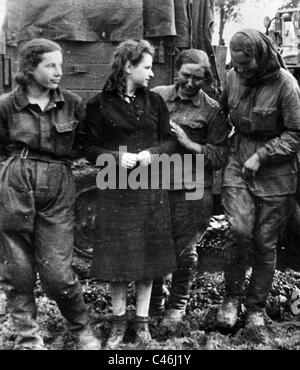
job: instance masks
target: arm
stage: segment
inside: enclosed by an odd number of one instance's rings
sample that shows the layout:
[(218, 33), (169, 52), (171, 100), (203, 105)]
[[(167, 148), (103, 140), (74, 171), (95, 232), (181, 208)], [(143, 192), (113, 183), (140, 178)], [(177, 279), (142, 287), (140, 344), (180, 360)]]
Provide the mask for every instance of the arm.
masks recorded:
[(82, 99), (81, 98), (76, 101), (75, 110), (75, 117), (78, 122), (78, 126), (76, 127), (74, 140), (73, 149), (70, 155), (71, 159), (76, 159), (84, 156), (84, 148), (85, 136), (84, 123), (85, 109), (85, 105)]
[(191, 140), (185, 132), (180, 126), (173, 122), (171, 122), (172, 130), (176, 135), (178, 139), (179, 143), (191, 152), (197, 154), (204, 154), (204, 162), (205, 166), (213, 170), (216, 170), (225, 167), (228, 157), (228, 135), (229, 131), (226, 119), (224, 113), (219, 109), (216, 114), (209, 120), (208, 125), (208, 130), (206, 140), (206, 144), (200, 144), (196, 142)]
[[(92, 99), (92, 101), (88, 102), (86, 109), (85, 116), (82, 123), (84, 130), (83, 136), (84, 136), (83, 146), (83, 150), (86, 157), (91, 163), (95, 164), (96, 160), (99, 155), (105, 153), (110, 152), (104, 148), (104, 128), (105, 120), (102, 114), (100, 102), (96, 100)], [(117, 161), (118, 162), (118, 152), (112, 152)]]
[(178, 142), (176, 138), (172, 135), (170, 123), (170, 116), (169, 111), (166, 104), (161, 96), (157, 95), (158, 102), (159, 116), (158, 136), (159, 144), (156, 146), (146, 149), (152, 154), (161, 154), (163, 153), (170, 154), (174, 153)]
[(228, 122), (221, 108), (212, 118), (208, 124), (207, 138), (207, 142), (205, 145), (201, 145), (204, 156), (204, 162), (205, 166), (213, 170), (217, 170), (222, 168), (226, 166), (228, 160), (229, 148), (228, 142), (229, 128)]

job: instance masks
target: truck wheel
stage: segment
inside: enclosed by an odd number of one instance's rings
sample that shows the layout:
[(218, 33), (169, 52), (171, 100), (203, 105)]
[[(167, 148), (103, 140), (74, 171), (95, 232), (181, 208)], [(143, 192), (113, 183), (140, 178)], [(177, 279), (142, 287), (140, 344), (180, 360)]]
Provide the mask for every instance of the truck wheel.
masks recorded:
[(97, 171), (94, 167), (88, 166), (83, 166), (85, 167), (73, 170), (76, 187), (75, 215), (74, 236), (74, 251), (77, 256), (86, 260), (91, 259), (93, 248), (93, 241), (97, 237), (95, 225), (96, 217), (96, 199), (98, 190), (96, 184), (96, 177)]

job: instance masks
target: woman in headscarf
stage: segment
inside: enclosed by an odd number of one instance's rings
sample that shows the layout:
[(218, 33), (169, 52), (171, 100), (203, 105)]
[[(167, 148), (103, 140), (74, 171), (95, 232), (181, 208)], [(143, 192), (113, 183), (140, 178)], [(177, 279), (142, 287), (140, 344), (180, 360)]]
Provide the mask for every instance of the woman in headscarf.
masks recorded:
[(251, 260), (252, 270), (245, 305), (247, 309), (246, 326), (254, 327), (264, 325), (266, 320), (265, 307), (267, 298), (271, 288), (276, 265), (276, 245), (279, 233), (293, 210), (297, 181), (297, 152), (300, 148), (300, 91), (296, 80), (285, 68), (283, 61), (269, 38), (258, 31), (248, 29), (235, 33), (230, 42), (230, 49), (233, 68), (228, 74), (224, 91), (221, 99), (221, 103), (234, 128), (234, 133), (231, 139), (231, 149), (229, 162), (225, 170), (223, 182), (223, 196), (224, 208), (229, 224), (229, 228), (226, 240), (225, 291), (223, 303), (217, 314), (217, 321), (220, 326), (233, 327), (237, 321), (248, 262), (248, 255), (251, 248), (253, 252)]

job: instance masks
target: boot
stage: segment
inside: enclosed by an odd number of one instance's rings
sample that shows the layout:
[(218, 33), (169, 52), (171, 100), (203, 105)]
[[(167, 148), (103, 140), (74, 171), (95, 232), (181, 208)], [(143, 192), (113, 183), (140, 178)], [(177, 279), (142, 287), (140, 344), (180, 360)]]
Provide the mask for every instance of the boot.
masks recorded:
[(26, 313), (18, 314), (13, 313), (12, 318), (15, 328), (17, 336), (15, 341), (14, 350), (46, 350), (43, 339), (39, 332), (39, 326), (35, 319), (31, 315)]
[(176, 327), (178, 323), (182, 322), (183, 319), (185, 315), (185, 309), (172, 309), (174, 308), (166, 310), (166, 313), (160, 325), (171, 330), (175, 328)]
[(239, 306), (239, 298), (227, 297), (224, 300), (222, 305), (217, 314), (217, 323), (220, 327), (227, 328), (233, 328), (236, 323), (238, 318)]
[(95, 336), (89, 324), (86, 327), (73, 333), (75, 335), (76, 347), (77, 350), (100, 350), (101, 348), (101, 343), (99, 339)]
[(245, 327), (248, 328), (253, 328), (258, 327), (265, 326), (265, 322), (266, 314), (264, 310), (252, 310), (248, 312), (247, 313), (245, 324)]
[(118, 347), (123, 341), (127, 326), (127, 316), (125, 313), (124, 315), (118, 316), (114, 316), (112, 322), (112, 327), (111, 332), (106, 344), (105, 349), (110, 350), (116, 350)]
[(153, 281), (149, 311), (149, 315), (153, 320), (158, 321), (161, 319), (164, 313), (166, 297), (168, 293), (167, 289), (165, 285), (165, 279), (163, 278), (155, 278)]
[(136, 316), (135, 322), (136, 338), (136, 345), (139, 346), (147, 346), (151, 341), (152, 340), (151, 335), (149, 329), (149, 317), (146, 317)]

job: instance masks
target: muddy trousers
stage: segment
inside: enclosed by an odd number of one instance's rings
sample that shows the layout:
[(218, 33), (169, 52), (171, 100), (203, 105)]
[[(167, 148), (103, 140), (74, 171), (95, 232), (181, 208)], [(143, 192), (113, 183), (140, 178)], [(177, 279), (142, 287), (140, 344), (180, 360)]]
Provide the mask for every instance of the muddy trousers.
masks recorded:
[(252, 272), (246, 298), (246, 306), (248, 310), (260, 310), (264, 308), (266, 303), (267, 297), (271, 288), (276, 265), (276, 246), (279, 234), (286, 223), (293, 209), (294, 201), (294, 195), (265, 197), (256, 197), (247, 189), (242, 188), (226, 187), (223, 191), (224, 210), (229, 223), (229, 227), (227, 231), (225, 247), (226, 254), (225, 273), (225, 294), (229, 296), (236, 296), (240, 297), (243, 293), (243, 288), (246, 272), (249, 262), (250, 251), (252, 251)]
[(71, 171), (69, 167), (61, 163), (51, 163), (34, 160), (17, 158), (10, 158), (0, 169), (0, 274), (3, 279), (6, 289), (8, 307), (17, 333), (16, 344), (33, 346), (41, 344), (42, 340), (38, 333), (38, 326), (36, 322), (37, 310), (34, 294), (36, 279), (38, 273), (43, 289), (48, 296), (55, 300), (62, 314), (66, 319), (70, 330), (80, 330), (88, 324), (88, 317), (87, 308), (83, 300), (81, 286), (74, 274), (71, 267), (73, 247), (73, 214), (75, 189)]
[[(185, 310), (187, 305), (193, 280), (197, 269), (198, 256), (196, 248), (196, 243), (200, 236), (207, 228), (213, 207), (213, 199), (211, 189), (206, 189), (203, 198), (199, 200), (185, 200), (185, 191), (169, 191), (169, 200), (172, 223), (172, 231), (175, 248), (177, 263), (177, 270), (172, 273), (172, 281), (167, 306), (168, 309), (174, 309)], [(166, 296), (165, 277), (154, 278), (150, 306), (150, 314), (155, 315), (159, 314), (164, 310), (165, 304), (164, 296)]]

